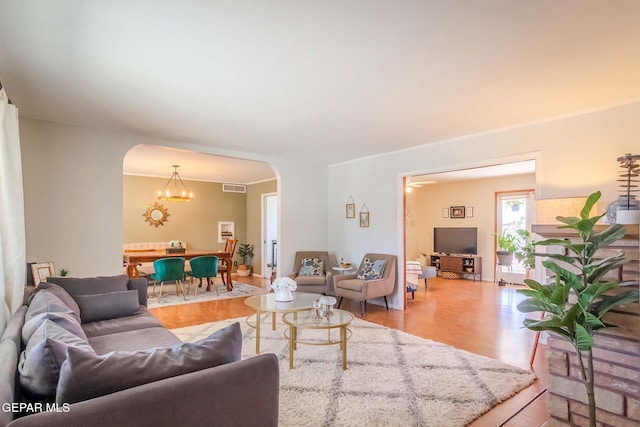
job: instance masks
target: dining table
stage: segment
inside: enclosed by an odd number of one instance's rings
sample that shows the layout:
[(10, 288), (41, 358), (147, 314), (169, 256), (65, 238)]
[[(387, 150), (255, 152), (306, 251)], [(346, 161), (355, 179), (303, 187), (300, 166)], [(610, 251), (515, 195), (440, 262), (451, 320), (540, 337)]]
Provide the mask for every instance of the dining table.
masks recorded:
[(135, 278), (140, 277), (140, 273), (138, 269), (138, 264), (145, 262), (152, 262), (162, 258), (181, 257), (187, 260), (200, 256), (217, 256), (221, 261), (227, 265), (226, 272), (221, 273), (226, 275), (226, 286), (228, 291), (233, 290), (233, 284), (231, 280), (231, 272), (232, 260), (230, 252), (215, 250), (207, 250), (189, 251), (174, 253), (168, 253), (163, 250), (156, 250), (154, 251), (127, 251), (123, 253), (123, 260), (127, 268), (127, 273), (130, 278)]

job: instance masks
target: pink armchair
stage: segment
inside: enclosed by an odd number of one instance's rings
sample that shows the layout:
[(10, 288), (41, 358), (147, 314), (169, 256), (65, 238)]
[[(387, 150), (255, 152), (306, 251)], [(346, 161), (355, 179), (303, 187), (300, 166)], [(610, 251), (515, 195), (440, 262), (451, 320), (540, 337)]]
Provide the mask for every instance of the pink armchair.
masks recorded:
[[(305, 292), (317, 293), (326, 295), (331, 293), (332, 275), (328, 252), (324, 251), (300, 251), (296, 253), (294, 264), (294, 271), (287, 276), (296, 281), (298, 291)], [(317, 268), (318, 262), (312, 260), (319, 260), (322, 264), (322, 268)]]
[[(366, 300), (379, 297), (384, 297), (385, 305), (388, 311), (388, 302), (386, 296), (394, 293), (397, 283), (397, 257), (394, 255), (367, 253), (364, 257), (356, 273), (352, 274), (338, 275), (334, 275), (334, 285), (335, 295), (341, 297), (338, 306), (339, 309), (344, 297), (358, 301), (361, 301), (361, 313), (364, 318), (366, 304)], [(383, 265), (382, 272), (379, 271)]]

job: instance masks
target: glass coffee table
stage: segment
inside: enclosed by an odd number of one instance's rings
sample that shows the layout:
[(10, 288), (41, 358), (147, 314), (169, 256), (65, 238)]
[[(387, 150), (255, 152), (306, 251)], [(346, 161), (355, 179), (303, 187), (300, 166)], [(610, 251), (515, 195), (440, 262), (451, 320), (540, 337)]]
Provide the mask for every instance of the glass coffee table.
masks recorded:
[[(350, 325), (354, 318), (353, 314), (345, 310), (333, 309), (330, 316), (319, 319), (315, 319), (310, 315), (298, 315), (298, 313), (285, 313), (282, 318), (285, 324), (289, 325), (288, 337), (289, 339), (289, 368), (293, 370), (294, 362), (294, 352), (298, 344), (313, 345), (325, 345), (340, 344), (340, 348), (342, 352), (342, 366), (343, 370), (347, 370), (347, 343), (348, 337), (347, 332), (351, 333), (347, 326)], [(298, 340), (298, 329), (321, 330), (327, 330), (327, 335), (326, 339), (308, 341)], [(339, 329), (339, 339), (336, 337), (332, 338), (331, 333), (331, 329)]]
[(293, 300), (289, 302), (279, 302), (275, 301), (275, 293), (262, 294), (251, 296), (245, 299), (245, 304), (256, 310), (256, 320), (254, 325), (250, 321), (251, 316), (247, 317), (247, 324), (256, 329), (256, 354), (260, 354), (260, 341), (261, 313), (272, 312), (272, 329), (276, 330), (276, 313), (295, 313), (302, 311), (311, 310), (315, 299), (322, 297), (322, 295), (312, 293), (292, 292)]

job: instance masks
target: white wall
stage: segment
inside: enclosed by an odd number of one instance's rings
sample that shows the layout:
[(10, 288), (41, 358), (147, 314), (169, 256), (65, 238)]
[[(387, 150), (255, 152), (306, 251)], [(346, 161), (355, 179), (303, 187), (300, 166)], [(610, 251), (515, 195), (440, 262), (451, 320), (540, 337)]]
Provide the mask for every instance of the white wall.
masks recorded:
[(290, 270), (296, 250), (312, 247), (327, 248), (327, 168), (304, 159), (252, 155), (240, 152), (231, 152), (190, 144), (135, 136), (129, 134), (100, 131), (21, 118), (20, 125), (25, 199), (25, 212), (27, 243), (27, 261), (53, 261), (57, 268), (66, 267), (76, 277), (122, 273), (122, 232), (123, 228), (122, 185), (122, 166), (125, 153), (136, 144), (155, 144), (268, 162), (278, 173), (280, 223), (279, 252), (282, 266)]
[[(403, 266), (402, 176), (488, 165), (512, 160), (537, 157), (536, 181), (539, 188), (538, 198), (546, 198), (585, 195), (597, 190), (603, 191), (603, 206), (616, 198), (617, 157), (625, 153), (638, 153), (640, 146), (640, 103), (635, 103), (535, 124), (467, 137), (332, 166), (329, 171), (329, 250), (356, 262), (367, 252), (376, 251), (400, 255), (399, 264)], [(355, 220), (345, 219), (344, 206), (350, 194), (356, 200), (356, 211), (365, 201), (371, 212), (371, 227), (359, 228)], [(390, 304), (398, 309), (403, 306), (404, 293), (400, 286)]]

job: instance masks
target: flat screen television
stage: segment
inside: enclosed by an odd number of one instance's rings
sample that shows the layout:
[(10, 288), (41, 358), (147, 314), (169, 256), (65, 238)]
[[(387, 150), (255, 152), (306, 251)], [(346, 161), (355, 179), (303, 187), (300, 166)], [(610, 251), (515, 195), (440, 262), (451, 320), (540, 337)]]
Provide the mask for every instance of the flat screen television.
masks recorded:
[(464, 254), (477, 255), (477, 227), (434, 227), (434, 252), (446, 254)]

